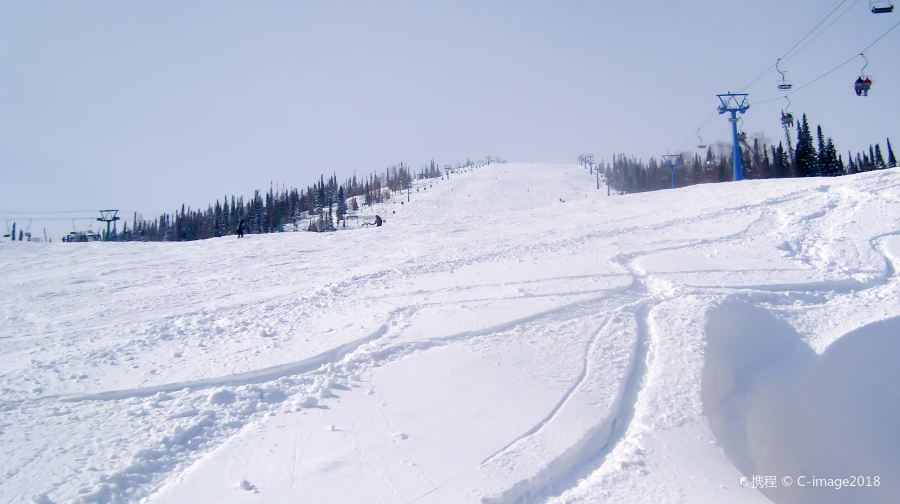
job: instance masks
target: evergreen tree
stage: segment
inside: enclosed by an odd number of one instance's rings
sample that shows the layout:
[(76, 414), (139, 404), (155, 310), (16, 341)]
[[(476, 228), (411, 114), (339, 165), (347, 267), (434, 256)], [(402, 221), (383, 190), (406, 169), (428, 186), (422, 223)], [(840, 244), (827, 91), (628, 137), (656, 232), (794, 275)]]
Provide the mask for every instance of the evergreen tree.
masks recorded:
[[(772, 169), (768, 150), (762, 145), (761, 176), (763, 178), (772, 178)], [(758, 138), (755, 142), (755, 144), (758, 144)]]
[(843, 169), (839, 165), (838, 156), (835, 147), (831, 138), (828, 138), (826, 143), (823, 149), (823, 153), (820, 157), (820, 167), (821, 175), (826, 176), (838, 176), (843, 174)]
[(873, 161), (876, 169), (883, 169), (887, 167), (881, 151), (880, 144), (875, 145)]
[(893, 151), (891, 143), (889, 137), (887, 140), (888, 162), (888, 167), (892, 168), (897, 166), (897, 161)]
[(343, 186), (340, 186), (338, 190), (337, 201), (337, 215), (338, 221), (342, 221), (347, 213), (348, 208), (344, 192)]
[(814, 176), (817, 171), (817, 157), (810, 132), (807, 117), (804, 113), (801, 120), (797, 126), (797, 146), (795, 150), (795, 158), (796, 162), (797, 176), (802, 177)]
[(858, 172), (859, 171), (857, 166), (854, 162), (852, 154), (849, 150), (848, 152), (848, 160), (846, 170), (845, 172), (848, 174), (853, 174)]
[(326, 204), (326, 199), (324, 179), (323, 176), (320, 176), (320, 181), (317, 189), (316, 198), (316, 214), (317, 212), (321, 218), (324, 212), (324, 207)]
[(821, 125), (817, 125), (817, 143), (818, 147), (817, 149), (818, 153), (816, 159), (816, 164), (814, 172), (815, 176), (829, 176), (830, 170), (827, 157), (828, 155)]

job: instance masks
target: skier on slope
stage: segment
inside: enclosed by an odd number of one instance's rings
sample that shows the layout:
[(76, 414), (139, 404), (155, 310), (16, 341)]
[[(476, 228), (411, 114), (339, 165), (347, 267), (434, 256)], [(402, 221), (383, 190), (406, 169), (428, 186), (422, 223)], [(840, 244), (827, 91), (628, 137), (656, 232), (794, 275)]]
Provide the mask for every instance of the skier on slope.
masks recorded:
[(244, 237), (244, 219), (240, 219), (239, 224), (237, 228), (237, 234), (239, 239)]
[(382, 226), (383, 222), (383, 220), (380, 216), (376, 214), (374, 223), (376, 227), (378, 227)]

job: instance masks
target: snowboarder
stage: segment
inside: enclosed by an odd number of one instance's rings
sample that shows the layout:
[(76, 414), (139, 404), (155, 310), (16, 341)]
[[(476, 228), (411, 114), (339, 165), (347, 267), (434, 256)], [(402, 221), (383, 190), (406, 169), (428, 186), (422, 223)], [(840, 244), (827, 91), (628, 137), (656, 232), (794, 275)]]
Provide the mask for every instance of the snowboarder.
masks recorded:
[(239, 239), (244, 237), (244, 219), (240, 219), (239, 224), (237, 228), (237, 234)]
[(376, 227), (378, 227), (382, 226), (383, 222), (383, 220), (380, 216), (376, 214), (374, 223)]

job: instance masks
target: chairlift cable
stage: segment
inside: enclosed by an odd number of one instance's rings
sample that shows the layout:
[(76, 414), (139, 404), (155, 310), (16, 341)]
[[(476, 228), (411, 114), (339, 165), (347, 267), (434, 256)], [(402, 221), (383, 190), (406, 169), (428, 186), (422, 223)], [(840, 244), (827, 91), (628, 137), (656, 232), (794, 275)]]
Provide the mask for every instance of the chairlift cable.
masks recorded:
[(8, 215), (11, 214), (29, 214), (27, 215), (36, 214), (65, 214), (88, 213), (95, 213), (97, 212), (96, 208), (91, 210), (63, 210), (41, 211), (0, 211), (0, 214)]
[[(792, 95), (806, 88), (851, 63), (877, 44), (900, 25), (900, 22), (897, 22), (867, 46), (856, 54), (827, 71), (814, 79), (799, 86), (784, 96)], [(754, 105), (760, 105), (773, 102), (782, 99), (782, 95), (774, 98), (753, 102)]]
[[(718, 109), (714, 109), (710, 114), (700, 125), (696, 130), (698, 132), (702, 130), (718, 113)], [(686, 145), (692, 144), (696, 136), (692, 134), (688, 139), (679, 146), (679, 150), (684, 150)]]
[[(97, 219), (90, 217), (76, 217), (72, 218), (68, 217), (39, 217), (37, 218), (29, 218), (26, 220), (33, 221), (65, 221), (84, 220), (88, 220), (92, 221)], [(13, 221), (20, 220), (24, 221), (26, 217), (13, 217), (5, 216), (0, 218), (0, 220)]]
[(854, 0), (843, 12), (836, 17), (824, 28), (817, 33), (801, 47), (797, 49), (790, 55), (781, 60), (785, 62), (791, 59), (808, 47), (823, 34), (827, 32), (830, 28), (840, 20), (847, 14), (852, 11), (861, 0)]
[[(779, 59), (786, 61), (810, 45), (855, 7), (859, 0), (855, 0), (823, 29), (817, 33), (816, 31), (843, 6), (850, 0), (841, 0), (817, 23), (790, 47)], [(857, 54), (816, 78), (797, 87), (789, 92), (774, 98), (753, 102), (754, 105), (761, 105), (781, 100), (806, 88), (842, 68), (873, 47), (898, 26), (900, 26), (900, 21), (882, 34), (865, 48)], [(739, 92), (744, 92), (749, 88), (768, 74), (773, 69), (777, 67), (776, 63), (770, 63), (762, 72), (741, 88)], [(697, 129), (699, 131), (715, 116), (718, 110), (714, 110)], [(682, 148), (694, 139), (693, 134), (682, 144)], [(803, 44), (814, 33), (816, 33), (814, 37), (804, 44)]]
[(787, 51), (781, 56), (781, 59), (784, 59), (795, 49), (807, 38), (831, 17), (839, 8), (849, 0), (842, 0), (818, 23), (802, 37)]
[[(842, 6), (849, 0), (841, 0), (836, 6), (804, 35), (794, 43), (795, 44), (783, 54), (780, 59), (784, 60), (795, 49), (824, 23)], [(775, 68), (775, 64), (773, 63), (769, 65), (759, 74), (748, 83), (739, 89), (739, 92), (744, 92), (749, 88), (768, 74), (771, 70)]]
[(867, 51), (879, 42), (892, 31), (899, 26), (900, 26), (900, 22), (897, 22), (889, 29), (880, 36), (874, 41), (862, 50), (861, 49), (860, 53), (864, 53)]

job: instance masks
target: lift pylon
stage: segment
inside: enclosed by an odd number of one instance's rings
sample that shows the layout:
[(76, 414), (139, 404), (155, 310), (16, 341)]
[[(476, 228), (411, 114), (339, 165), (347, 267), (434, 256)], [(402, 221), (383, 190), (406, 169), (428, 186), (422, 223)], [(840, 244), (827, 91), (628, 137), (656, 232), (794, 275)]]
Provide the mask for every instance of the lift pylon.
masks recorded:
[(743, 179), (743, 173), (741, 157), (740, 142), (737, 125), (738, 121), (737, 113), (744, 114), (749, 108), (748, 98), (749, 94), (745, 93), (732, 93), (719, 94), (717, 96), (720, 101), (719, 114), (730, 114), (729, 122), (731, 123), (733, 136), (733, 180), (738, 181)]

